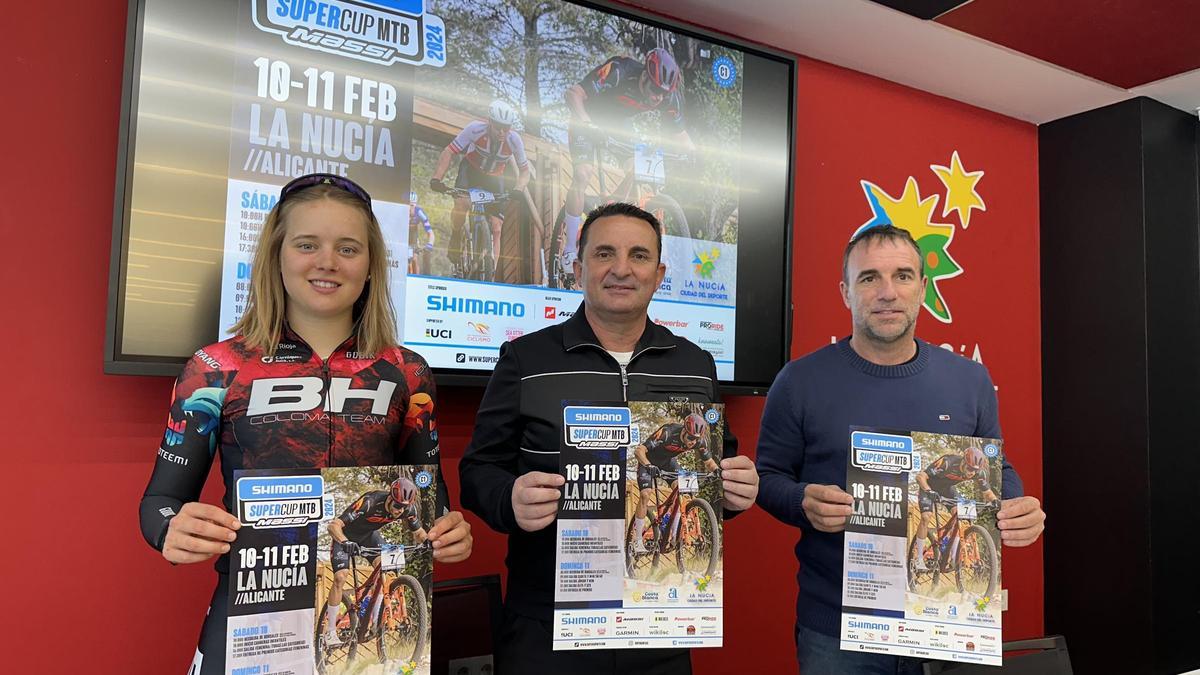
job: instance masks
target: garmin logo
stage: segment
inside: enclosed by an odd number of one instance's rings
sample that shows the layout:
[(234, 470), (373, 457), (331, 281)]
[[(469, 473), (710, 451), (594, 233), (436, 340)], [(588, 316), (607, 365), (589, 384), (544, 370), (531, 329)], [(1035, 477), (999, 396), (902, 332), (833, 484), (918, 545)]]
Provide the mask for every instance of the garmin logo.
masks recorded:
[(590, 617), (566, 617), (562, 619), (564, 625), (581, 625), (585, 624), (589, 625), (598, 624), (603, 624), (607, 622), (607, 617), (588, 616)]
[(885, 631), (890, 630), (890, 625), (885, 623), (869, 622), (858, 621), (851, 619), (847, 623), (848, 628), (855, 629), (872, 630)]
[(524, 304), (504, 301), (486, 300), (440, 295), (428, 295), (427, 300), (427, 311), (461, 313), (468, 313), (482, 315), (524, 317), (526, 312)]

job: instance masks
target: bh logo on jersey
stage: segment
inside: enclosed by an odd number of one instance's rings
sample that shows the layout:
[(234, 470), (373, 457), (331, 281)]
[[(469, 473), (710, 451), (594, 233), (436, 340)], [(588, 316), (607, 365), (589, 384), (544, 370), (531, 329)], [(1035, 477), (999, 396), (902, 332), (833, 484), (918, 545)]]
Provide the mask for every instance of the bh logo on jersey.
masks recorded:
[(342, 413), (347, 402), (355, 399), (371, 401), (371, 415), (386, 415), (397, 383), (381, 379), (376, 389), (351, 389), (351, 378), (335, 377), (330, 379), (327, 396), (323, 396), (324, 383), (320, 377), (293, 377), (289, 378), (260, 378), (252, 383), (250, 398), (246, 415), (251, 416), (308, 411), (320, 408), (324, 411), (335, 414)]

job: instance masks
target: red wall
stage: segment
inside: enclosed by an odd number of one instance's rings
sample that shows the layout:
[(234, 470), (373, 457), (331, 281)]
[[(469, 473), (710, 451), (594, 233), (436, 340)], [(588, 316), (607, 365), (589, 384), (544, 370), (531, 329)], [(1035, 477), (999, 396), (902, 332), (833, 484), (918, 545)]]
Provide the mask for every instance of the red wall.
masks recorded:
[[(873, 217), (860, 182), (868, 180), (898, 200), (910, 176), (915, 179), (922, 200), (938, 194), (931, 221), (955, 225), (947, 250), (963, 272), (938, 282), (954, 321), (945, 324), (923, 309), (918, 320), (917, 335), (935, 344), (946, 344), (969, 357), (978, 352), (997, 386), (1006, 453), (1023, 478), (1027, 494), (1042, 495), (1040, 308), (1038, 218), (1037, 131), (1033, 125), (815, 61), (801, 59), (799, 77), (797, 200), (792, 282), (795, 311), (793, 355), (806, 353), (850, 332), (850, 319), (838, 291), (842, 250), (853, 231)], [(1042, 545), (1002, 551), (1004, 586), (1010, 590), (1009, 609), (1003, 619), (1006, 640), (1043, 634)], [(943, 216), (946, 189), (929, 165), (948, 166), (955, 150), (967, 172), (985, 171), (976, 187), (987, 211), (973, 210), (964, 230), (955, 211)]]
[[(5, 263), (11, 325), (4, 343), (10, 377), (3, 408), (7, 465), (3, 502), (10, 526), (0, 571), (14, 589), (0, 614), (0, 632), (20, 648), (8, 651), (5, 666), (9, 672), (68, 673), (86, 662), (89, 672), (154, 673), (183, 671), (189, 661), (213, 579), (208, 564), (172, 568), (143, 544), (135, 513), (161, 431), (171, 383), (167, 378), (108, 376), (101, 373), (126, 7), (124, 0), (73, 4), (71, 13), (59, 14), (53, 4), (21, 2), (8, 10), (15, 42), (6, 52), (8, 102), (0, 112), (10, 149), (0, 216), (10, 248)], [(944, 326), (923, 315), (918, 333), (934, 342), (979, 345), (999, 389), (1008, 449), (1033, 494), (1041, 494), (1035, 129), (1029, 125), (803, 58), (800, 62), (795, 267), (792, 280), (796, 307), (794, 355), (812, 350), (850, 329), (837, 295), (840, 250), (850, 233), (870, 215), (858, 181), (865, 179), (898, 196), (908, 175), (916, 175), (923, 196), (940, 188), (927, 165), (946, 163), (957, 148), (969, 170), (987, 169), (979, 188), (989, 211), (975, 212), (969, 231), (958, 232), (951, 251), (966, 271), (943, 285), (956, 321)], [(793, 666), (792, 628), (795, 563), (791, 550), (796, 533), (756, 510), (738, 519), (730, 530), (727, 560), (727, 646), (697, 658), (697, 672), (788, 672)], [(1005, 618), (1008, 638), (1038, 635), (1042, 630), (1041, 547), (1004, 553), (1005, 575), (1013, 606)], [(456, 495), (456, 464), (468, 437), (479, 390), (447, 389), (440, 396), (446, 472)], [(503, 540), (475, 520), (477, 553), (469, 562), (439, 570), (439, 577), (468, 576), (502, 569)], [(730, 419), (747, 452), (752, 452), (763, 400), (743, 397), (730, 401)]]

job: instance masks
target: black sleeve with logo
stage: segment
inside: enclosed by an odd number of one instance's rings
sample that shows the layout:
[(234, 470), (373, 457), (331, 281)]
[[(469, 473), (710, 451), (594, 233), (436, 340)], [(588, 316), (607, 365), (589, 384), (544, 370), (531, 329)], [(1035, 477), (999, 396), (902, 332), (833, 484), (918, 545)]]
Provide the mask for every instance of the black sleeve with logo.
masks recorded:
[(404, 420), (404, 428), (396, 454), (395, 463), (405, 465), (438, 464), (437, 478), (438, 482), (436, 516), (440, 517), (451, 510), (449, 495), (440, 464), (440, 449), (438, 438), (436, 402), (437, 398), (436, 387), (431, 369), (421, 356), (409, 350), (404, 350), (404, 372), (410, 388), (408, 405)]
[(201, 350), (187, 363), (175, 384), (168, 420), (151, 477), (140, 504), (140, 523), (143, 536), (150, 545), (161, 551), (169, 522), (184, 504), (198, 500), (217, 448), (221, 424), (221, 414), (227, 389), (238, 371), (222, 369), (221, 363)]

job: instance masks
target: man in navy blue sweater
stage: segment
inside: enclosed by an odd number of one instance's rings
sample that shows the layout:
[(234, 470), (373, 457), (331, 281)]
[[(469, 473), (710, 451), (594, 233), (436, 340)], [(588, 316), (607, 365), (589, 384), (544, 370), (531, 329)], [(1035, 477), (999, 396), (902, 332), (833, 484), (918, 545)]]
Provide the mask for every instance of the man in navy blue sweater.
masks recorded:
[[(914, 331), (926, 283), (920, 249), (907, 231), (888, 225), (867, 229), (855, 235), (846, 248), (840, 289), (853, 320), (853, 335), (787, 364), (777, 377), (766, 399), (756, 459), (761, 481), (757, 501), (772, 516), (803, 531), (795, 550), (799, 562), (796, 636), (799, 667), (804, 675), (887, 673), (921, 673), (921, 663), (915, 659), (839, 650), (843, 534), (854, 499), (845, 491), (849, 430), (852, 425), (1001, 438), (995, 390), (984, 366), (915, 338)], [(1005, 461), (998, 523), (1005, 546), (1028, 546), (1042, 533), (1045, 516), (1036, 497), (1023, 496), (1023, 486), (1014, 468)]]

